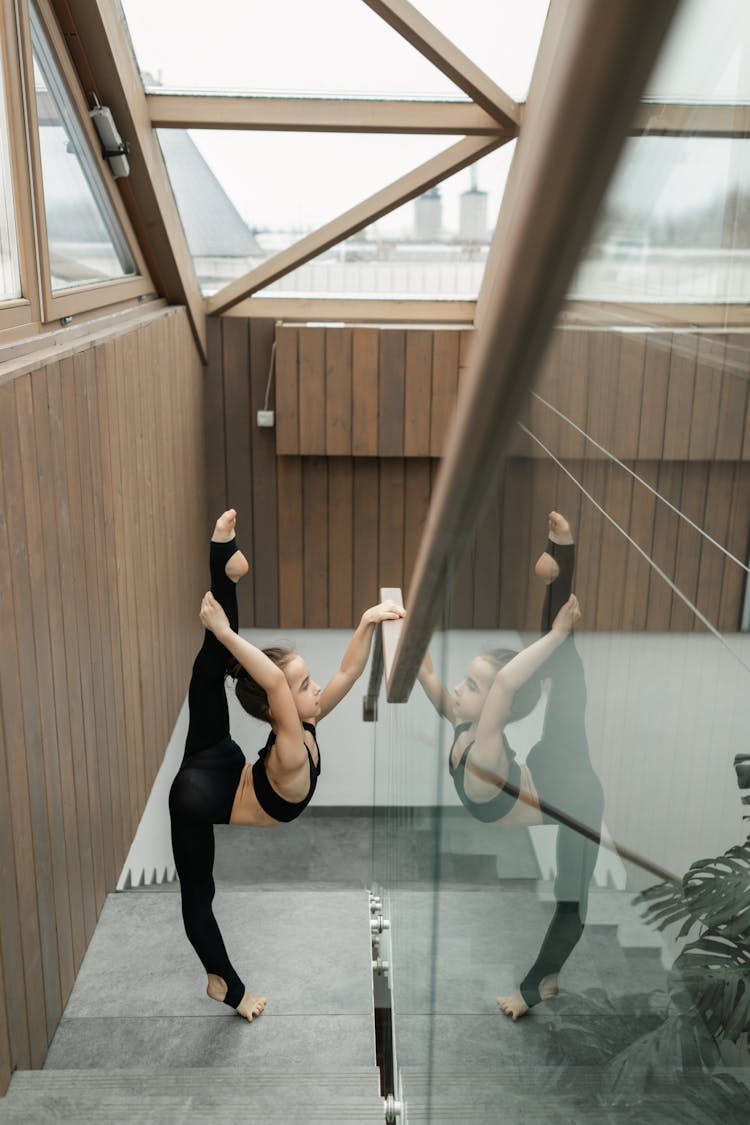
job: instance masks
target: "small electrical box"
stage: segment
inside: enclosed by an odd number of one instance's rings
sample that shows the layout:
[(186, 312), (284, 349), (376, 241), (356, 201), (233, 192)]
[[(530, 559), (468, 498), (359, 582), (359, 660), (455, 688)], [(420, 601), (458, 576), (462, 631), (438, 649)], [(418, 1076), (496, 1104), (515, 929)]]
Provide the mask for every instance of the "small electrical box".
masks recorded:
[(275, 412), (271, 410), (257, 410), (257, 424), (259, 428), (273, 428), (275, 423)]

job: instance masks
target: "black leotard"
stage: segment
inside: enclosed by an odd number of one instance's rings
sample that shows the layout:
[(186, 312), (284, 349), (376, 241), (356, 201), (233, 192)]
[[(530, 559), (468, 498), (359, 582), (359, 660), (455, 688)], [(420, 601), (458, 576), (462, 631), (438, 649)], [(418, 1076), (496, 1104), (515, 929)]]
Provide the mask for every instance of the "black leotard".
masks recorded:
[(272, 786), (266, 772), (265, 759), (276, 741), (276, 733), (272, 731), (264, 748), (259, 752), (259, 756), (252, 768), (254, 791), (260, 805), (268, 815), (281, 822), (292, 822), (307, 806), (315, 791), (320, 770), (320, 751), (317, 742), (315, 725), (303, 721), (303, 727), (313, 735), (318, 752), (318, 763), (314, 762), (310, 749), (306, 747), (308, 756), (310, 781), (307, 796), (300, 802), (290, 802), (281, 797)]
[[(228, 987), (224, 1003), (237, 1009), (246, 990), (228, 955), (212, 907), (215, 891), (213, 874), (214, 852), (214, 825), (228, 823), (246, 759), (240, 747), (231, 739), (225, 679), (231, 655), (210, 631), (206, 631), (200, 651), (194, 662), (188, 694), (190, 718), (183, 761), (171, 787), (169, 798), (173, 852), (180, 885), (183, 919), (186, 933), (207, 973), (221, 977)], [(305, 801), (294, 804), (284, 801), (270, 786), (262, 762), (274, 740), (273, 733), (253, 769), (253, 780), (260, 804), (276, 819), (289, 822), (305, 808), (313, 794), (319, 770), (311, 761), (311, 785)], [(229, 543), (210, 543), (211, 590), (227, 614), (232, 630), (238, 631), (238, 611), (235, 585), (226, 574), (225, 565), (237, 549), (234, 539)]]
[(503, 745), (508, 761), (508, 775), (506, 783), (497, 795), (484, 802), (477, 802), (468, 797), (465, 791), (464, 780), (467, 759), (474, 742), (470, 742), (465, 748), (457, 765), (452, 765), (452, 753), (457, 739), (466, 730), (470, 728), (471, 723), (464, 723), (456, 726), (454, 733), (454, 738), (448, 760), (449, 770), (457, 793), (462, 803), (475, 819), (488, 823), (498, 821), (508, 814), (515, 804), (520, 790), (521, 772), (514, 753), (503, 734)]

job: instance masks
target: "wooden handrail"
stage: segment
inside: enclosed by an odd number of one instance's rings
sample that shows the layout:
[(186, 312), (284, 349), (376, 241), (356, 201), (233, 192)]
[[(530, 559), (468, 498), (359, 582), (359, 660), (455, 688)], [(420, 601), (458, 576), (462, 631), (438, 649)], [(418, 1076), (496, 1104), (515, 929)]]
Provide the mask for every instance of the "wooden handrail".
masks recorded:
[[(373, 645), (370, 676), (367, 693), (363, 699), (363, 721), (368, 722), (378, 721), (378, 701), (384, 673), (387, 688), (392, 671), (394, 659), (404, 619), (390, 621), (384, 621), (376, 630)], [(392, 600), (400, 606), (404, 606), (401, 588), (380, 588), (380, 601)]]
[(639, 103), (639, 98), (678, 0), (631, 0), (626, 4), (602, 4), (600, 0), (552, 0), (533, 76), (524, 120), (477, 307), (475, 338), (412, 579), (408, 609), (388, 687), (388, 701), (401, 703), (408, 698), (439, 613), (445, 588), (500, 474), (513, 424), (533, 379), (617, 159)]

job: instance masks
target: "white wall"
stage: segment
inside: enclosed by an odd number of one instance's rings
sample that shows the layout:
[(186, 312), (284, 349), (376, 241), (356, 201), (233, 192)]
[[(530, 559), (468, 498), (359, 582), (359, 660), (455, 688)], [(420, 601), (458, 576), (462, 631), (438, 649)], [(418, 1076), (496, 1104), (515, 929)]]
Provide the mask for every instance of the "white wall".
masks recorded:
[[(694, 860), (719, 853), (747, 836), (732, 761), (734, 754), (747, 749), (750, 724), (750, 672), (709, 635), (591, 634), (579, 633), (576, 638), (586, 671), (588, 694), (587, 723), (591, 756), (605, 790), (605, 824), (613, 838), (679, 874)], [(447, 723), (438, 720), (418, 685), (408, 704), (388, 706), (381, 695), (378, 723), (362, 722), (362, 700), (367, 688), (369, 669), (337, 710), (320, 724), (322, 771), (315, 802), (317, 806), (459, 805), (444, 767), (452, 733)], [(183, 708), (126, 867), (146, 869), (146, 882), (171, 862), (166, 796), (181, 757), (188, 717)], [(351, 634), (337, 630), (300, 630), (288, 636), (257, 630), (242, 630), (249, 640), (260, 645), (288, 640), (305, 656), (314, 678), (323, 685), (335, 671)], [(434, 637), (430, 651), (447, 684), (455, 684), (474, 655), (489, 647), (522, 645), (518, 634), (466, 632)], [(232, 733), (250, 761), (266, 740), (268, 728), (245, 715), (230, 692)], [(510, 740), (521, 761), (539, 736), (543, 709), (542, 703), (531, 716), (509, 728)], [(736, 634), (727, 640), (750, 668), (750, 637)]]

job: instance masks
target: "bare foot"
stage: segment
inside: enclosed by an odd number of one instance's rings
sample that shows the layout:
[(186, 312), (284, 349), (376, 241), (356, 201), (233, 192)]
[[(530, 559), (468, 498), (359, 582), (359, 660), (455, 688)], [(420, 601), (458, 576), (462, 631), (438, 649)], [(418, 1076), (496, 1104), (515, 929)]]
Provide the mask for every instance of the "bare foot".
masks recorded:
[(573, 538), (569, 523), (560, 513), (553, 511), (549, 513), (548, 528), (548, 536), (554, 543), (558, 543), (562, 545), (573, 543)]
[[(548, 518), (548, 538), (554, 543), (562, 545), (568, 545), (574, 542), (569, 523), (559, 512), (551, 511)], [(556, 560), (545, 551), (540, 556), (534, 567), (535, 574), (548, 586), (555, 581), (559, 574), (559, 566)]]
[[(236, 510), (230, 509), (223, 513), (217, 520), (212, 538), (212, 542), (229, 542), (234, 538), (237, 515)], [(246, 558), (242, 552), (237, 549), (225, 565), (225, 572), (230, 579), (236, 583), (249, 571), (249, 565)]]
[[(528, 1012), (529, 1008), (524, 1000), (520, 990), (516, 990), (512, 995), (497, 997), (497, 1004), (505, 1014), (511, 1017), (514, 1022)], [(549, 1001), (558, 995), (559, 991), (557, 974), (551, 974), (541, 979), (538, 987), (539, 995), (543, 1001)]]
[(520, 990), (516, 990), (513, 994), (506, 996), (501, 996), (497, 998), (497, 1002), (500, 1008), (506, 1015), (511, 1017), (514, 1022), (527, 1013), (529, 1009), (521, 994)]
[[(265, 997), (254, 996), (246, 990), (240, 1003), (236, 1010), (238, 1014), (250, 1022), (262, 1013), (265, 1007), (266, 1001)], [(207, 994), (210, 998), (219, 1002), (223, 1002), (227, 991), (227, 986), (222, 978), (214, 974), (208, 974)]]
[(538, 988), (540, 996), (543, 1001), (547, 1001), (553, 999), (559, 994), (558, 978), (557, 974), (550, 974), (542, 979), (539, 984)]

